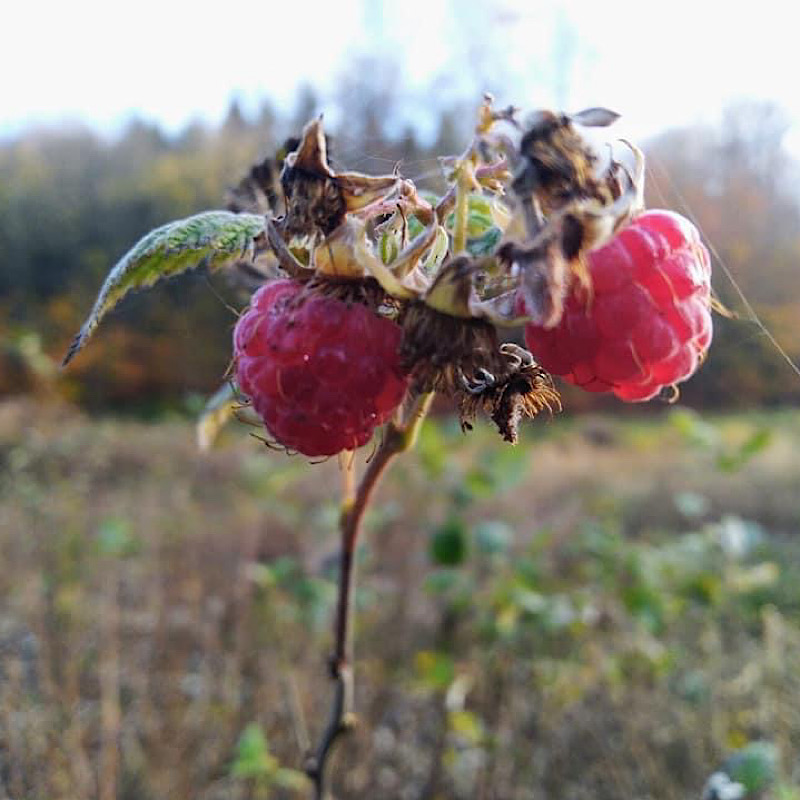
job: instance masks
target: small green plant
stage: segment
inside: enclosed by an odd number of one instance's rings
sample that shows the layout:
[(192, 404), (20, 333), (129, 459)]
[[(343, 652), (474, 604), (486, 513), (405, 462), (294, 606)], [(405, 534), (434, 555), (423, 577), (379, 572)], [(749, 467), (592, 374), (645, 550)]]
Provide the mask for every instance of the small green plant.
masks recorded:
[[(106, 314), (130, 291), (198, 267), (244, 269), (261, 284), (235, 328), (231, 384), (215, 396), (201, 425), (200, 440), (206, 445), (223, 422), (242, 407), (263, 423), (267, 444), (314, 458), (340, 454), (345, 487), (341, 510), (340, 575), (330, 672), (336, 686), (330, 718), (305, 766), (320, 798), (325, 794), (325, 768), (331, 748), (353, 719), (351, 620), (353, 565), (362, 519), (382, 475), (396, 456), (412, 447), (435, 394), (450, 399), (458, 409), (462, 430), (469, 431), (477, 414), (486, 413), (506, 441), (516, 444), (521, 420), (562, 407), (547, 368), (589, 391), (612, 392), (626, 401), (647, 400), (690, 376), (698, 367), (711, 341), (709, 257), (691, 223), (668, 212), (643, 214), (644, 159), (639, 149), (621, 139), (598, 149), (589, 143), (584, 128), (606, 128), (618, 115), (597, 107), (572, 115), (539, 111), (523, 126), (515, 108), (495, 109), (489, 96), (481, 105), (473, 139), (462, 154), (442, 159), (446, 189), (439, 197), (424, 196), (400, 172), (379, 176), (332, 170), (321, 120), (309, 121), (300, 137), (252, 172), (234, 194), (266, 201), (267, 210), (210, 211), (158, 228), (143, 239), (112, 269), (89, 316), (66, 355), (65, 365), (79, 352)], [(515, 471), (486, 463), (469, 470), (454, 492), (454, 509), (431, 536), (430, 553), (437, 565), (450, 569), (468, 559), (473, 546), (460, 510), (474, 496), (493, 491)], [(233, 774), (278, 782), (281, 774), (257, 728), (244, 733)], [(572, 615), (565, 602), (553, 602), (520, 581), (509, 606), (512, 616), (542, 617), (557, 626)], [(487, 558), (503, 555), (510, 535), (500, 522), (477, 530), (473, 547)], [(357, 486), (352, 451), (366, 444), (380, 427), (379, 441)], [(449, 682), (447, 662), (433, 655), (420, 668), (440, 689)], [(454, 730), (479, 741), (480, 723), (455, 708)], [(634, 586), (628, 603), (658, 625), (658, 612)], [(530, 352), (513, 341), (509, 329), (525, 324)]]
[(235, 778), (252, 781), (259, 789), (265, 792), (264, 796), (268, 797), (270, 788), (293, 789), (302, 789), (305, 784), (305, 776), (300, 772), (280, 766), (279, 762), (270, 752), (267, 740), (259, 726), (254, 723), (247, 726), (240, 736), (236, 750), (236, 756), (231, 768), (231, 775)]

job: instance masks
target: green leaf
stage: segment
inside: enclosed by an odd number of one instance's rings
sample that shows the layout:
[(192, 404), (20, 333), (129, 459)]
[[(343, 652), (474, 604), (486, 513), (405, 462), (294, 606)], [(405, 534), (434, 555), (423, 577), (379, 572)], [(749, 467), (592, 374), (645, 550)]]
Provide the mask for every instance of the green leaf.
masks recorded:
[(762, 427), (756, 431), (741, 445), (732, 452), (724, 453), (718, 457), (717, 466), (722, 472), (735, 472), (744, 467), (749, 460), (769, 446), (772, 439), (771, 430)]
[(713, 449), (719, 446), (719, 432), (714, 426), (704, 421), (697, 413), (687, 409), (677, 409), (671, 413), (669, 418), (672, 425), (688, 442), (700, 448), (707, 449)]
[(495, 251), (504, 233), (497, 227), (491, 226), (477, 238), (470, 238), (467, 243), (467, 251), (474, 257), (480, 257), (489, 255)]
[(426, 275), (432, 277), (434, 276), (445, 259), (449, 251), (449, 238), (445, 229), (441, 226), (438, 226), (434, 241), (425, 257), (420, 263), (418, 268)]
[(446, 690), (455, 678), (455, 664), (450, 656), (446, 653), (434, 651), (421, 651), (416, 654), (415, 661), (420, 680), (427, 688), (435, 690)]
[(467, 554), (467, 537), (463, 522), (456, 518), (451, 518), (434, 532), (430, 542), (430, 552), (432, 560), (437, 564), (443, 566), (457, 566), (463, 562)]
[(67, 365), (91, 336), (104, 316), (131, 290), (149, 287), (164, 278), (171, 277), (200, 266), (217, 269), (243, 258), (253, 258), (256, 237), (264, 231), (265, 220), (261, 215), (231, 213), (226, 211), (207, 211), (182, 220), (169, 223), (147, 234), (117, 263), (108, 276), (89, 316), (71, 345), (62, 364)]
[[(659, 633), (663, 628), (665, 615), (664, 602), (662, 595), (656, 588), (640, 582), (621, 588), (621, 599), (630, 613), (641, 621), (650, 632)], [(702, 582), (698, 591), (702, 591), (707, 588)], [(709, 587), (708, 592), (713, 591)]]
[(389, 265), (397, 258), (399, 251), (397, 239), (393, 232), (387, 231), (383, 235), (380, 240), (380, 253), (381, 259), (385, 265)]
[(468, 201), (468, 217), (467, 232), (470, 237), (481, 237), (494, 223), (491, 200), (487, 196), (479, 194), (470, 194)]
[(724, 769), (731, 779), (743, 785), (749, 794), (762, 791), (775, 780), (778, 769), (778, 752), (776, 747), (769, 742), (757, 741), (749, 744), (734, 754), (725, 762)]
[(231, 773), (234, 777), (247, 778), (260, 778), (271, 777), (279, 767), (274, 757), (270, 754), (266, 738), (259, 725), (252, 723), (245, 728), (239, 739), (235, 760), (231, 768)]

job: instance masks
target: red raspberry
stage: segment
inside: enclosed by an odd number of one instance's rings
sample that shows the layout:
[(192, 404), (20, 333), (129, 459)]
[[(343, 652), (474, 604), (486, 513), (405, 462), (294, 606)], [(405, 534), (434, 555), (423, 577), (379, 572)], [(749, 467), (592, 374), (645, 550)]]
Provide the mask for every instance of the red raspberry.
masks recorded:
[(697, 370), (713, 336), (710, 309), (710, 259), (694, 225), (676, 213), (660, 210), (643, 213), (606, 245), (587, 256), (593, 291), (591, 301), (577, 289), (568, 297), (560, 324), (551, 329), (526, 325), (526, 343), (545, 369), (590, 392), (611, 392), (628, 402), (650, 400), (664, 387), (684, 381)]
[(239, 320), (234, 331), (234, 347), (237, 383), (242, 393), (251, 399), (253, 406), (276, 441), (289, 449), (311, 456), (328, 456), (363, 445), (370, 439), (375, 428), (386, 421), (402, 400), (407, 385), (397, 356), (402, 334), (398, 325), (358, 303), (349, 303), (329, 296), (304, 292), (302, 284), (289, 280), (276, 280), (260, 288), (252, 299), (250, 307)]

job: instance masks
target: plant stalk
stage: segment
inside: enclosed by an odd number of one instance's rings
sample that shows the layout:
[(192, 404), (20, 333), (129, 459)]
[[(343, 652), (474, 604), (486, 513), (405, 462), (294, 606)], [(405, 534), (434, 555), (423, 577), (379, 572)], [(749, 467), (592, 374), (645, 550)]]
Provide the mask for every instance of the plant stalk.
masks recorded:
[[(374, 491), (387, 467), (396, 456), (413, 447), (419, 430), (433, 400), (433, 392), (418, 396), (411, 406), (404, 422), (392, 421), (386, 427), (383, 440), (368, 465), (353, 497), (345, 497), (340, 518), (341, 551), (337, 607), (334, 625), (334, 649), (329, 663), (330, 675), (334, 683), (334, 696), (328, 721), (316, 749), (307, 759), (305, 771), (314, 784), (316, 800), (325, 800), (326, 766), (334, 744), (341, 735), (352, 727), (355, 720), (353, 710), (352, 631), (352, 612), (355, 576), (354, 563), (356, 547), (364, 514), (373, 496)], [(351, 470), (354, 466), (352, 461), (344, 468)]]
[(465, 171), (471, 166), (466, 160), (459, 168), (457, 180), (456, 196), (454, 216), (453, 249), (453, 254), (458, 255), (466, 251), (467, 236), (469, 192), (473, 182)]

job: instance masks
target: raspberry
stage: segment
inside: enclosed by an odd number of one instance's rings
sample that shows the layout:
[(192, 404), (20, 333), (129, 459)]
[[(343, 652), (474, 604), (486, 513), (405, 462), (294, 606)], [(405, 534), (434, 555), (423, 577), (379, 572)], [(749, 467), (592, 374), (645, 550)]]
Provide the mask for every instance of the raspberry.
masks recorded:
[(250, 307), (238, 321), (233, 335), (237, 382), (278, 444), (309, 456), (328, 456), (364, 445), (371, 437), (375, 427), (385, 422), (402, 400), (407, 385), (397, 356), (402, 334), (399, 326), (359, 303), (351, 303), (307, 290), (296, 281), (285, 279), (266, 284), (253, 296)]
[(662, 388), (686, 380), (697, 370), (710, 344), (712, 333), (710, 306), (710, 259), (695, 227), (688, 220), (670, 211), (644, 212), (605, 246), (589, 253), (588, 262), (592, 288), (591, 300), (577, 288), (568, 297), (560, 324), (550, 329), (532, 325), (526, 326), (526, 343), (545, 369), (590, 392), (611, 392), (626, 402), (646, 401), (657, 395)]

